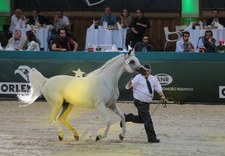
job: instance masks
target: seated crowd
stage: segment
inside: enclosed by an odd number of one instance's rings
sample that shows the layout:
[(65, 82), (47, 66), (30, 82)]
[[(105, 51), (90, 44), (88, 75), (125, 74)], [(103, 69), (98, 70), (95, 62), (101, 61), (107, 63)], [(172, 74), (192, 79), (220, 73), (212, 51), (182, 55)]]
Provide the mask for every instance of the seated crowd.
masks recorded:
[[(33, 10), (32, 15), (27, 18), (23, 15), (22, 9), (16, 9), (14, 14), (12, 15), (9, 30), (9, 34), (10, 38), (6, 47), (4, 48), (7, 50), (16, 50), (39, 51), (42, 49), (40, 40), (36, 37), (35, 28), (31, 27), (26, 33), (26, 39), (24, 39), (21, 33), (20, 29), (25, 27), (26, 25), (37, 26), (43, 26), (51, 24), (49, 31), (48, 37), (46, 41), (48, 44), (48, 49), (54, 51), (77, 51), (78, 47), (78, 44), (72, 36), (71, 29), (71, 24), (69, 18), (65, 16), (62, 10), (56, 10), (52, 23), (47, 20), (44, 16), (40, 15), (39, 10)], [(144, 12), (140, 9), (136, 9), (135, 13), (135, 17), (132, 17), (127, 9), (122, 9), (119, 17), (118, 18), (113, 15), (110, 7), (105, 7), (104, 12), (100, 19), (94, 22), (95, 26), (102, 25), (106, 25), (108, 29), (113, 30), (118, 28), (119, 24), (122, 28), (126, 28), (126, 37), (125, 42), (127, 49), (129, 45), (137, 51), (140, 52), (149, 52), (155, 50), (151, 44), (151, 39), (149, 35), (146, 35), (147, 30), (150, 29), (150, 24), (148, 19), (144, 16)], [(182, 36), (176, 43), (176, 47), (175, 52), (216, 52), (216, 40), (213, 36), (213, 32), (210, 30), (206, 30), (204, 36), (199, 37), (198, 43), (192, 43), (189, 41), (190, 33), (186, 30), (182, 32)], [(219, 11), (215, 9), (213, 12), (213, 17), (206, 21), (207, 25), (215, 25), (215, 23), (225, 25), (225, 20), (219, 17)], [(192, 44), (196, 45), (197, 51)]]

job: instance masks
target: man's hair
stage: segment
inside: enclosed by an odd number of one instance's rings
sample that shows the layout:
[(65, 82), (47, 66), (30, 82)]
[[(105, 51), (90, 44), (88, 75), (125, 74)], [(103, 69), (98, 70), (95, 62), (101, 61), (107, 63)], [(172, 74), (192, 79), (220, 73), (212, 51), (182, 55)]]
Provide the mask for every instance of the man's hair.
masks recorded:
[(59, 9), (56, 9), (56, 13), (57, 12), (63, 13), (63, 10)]
[(208, 33), (210, 33), (213, 37), (213, 32), (211, 30), (207, 30), (206, 29), (205, 34)]
[(148, 37), (149, 41), (150, 40), (150, 36), (146, 34), (142, 37), (143, 40), (144, 37)]
[(183, 35), (188, 34), (190, 37), (190, 33), (188, 31), (184, 31), (183, 33), (182, 31), (182, 36), (185, 36)]
[(38, 15), (40, 12), (38, 9), (34, 9), (32, 10), (37, 12)]
[(151, 69), (151, 66), (148, 64), (144, 64), (143, 66), (148, 69)]
[(215, 11), (219, 12), (219, 9), (215, 8), (211, 11)]
[(139, 8), (137, 9), (136, 10), (136, 11), (139, 10), (143, 15), (144, 13), (143, 9)]
[(59, 28), (58, 30), (58, 34), (60, 34), (60, 31), (63, 30), (66, 32), (67, 31), (63, 28)]
[(21, 32), (22, 34), (21, 29), (15, 29), (14, 33), (15, 32), (19, 32), (21, 35)]

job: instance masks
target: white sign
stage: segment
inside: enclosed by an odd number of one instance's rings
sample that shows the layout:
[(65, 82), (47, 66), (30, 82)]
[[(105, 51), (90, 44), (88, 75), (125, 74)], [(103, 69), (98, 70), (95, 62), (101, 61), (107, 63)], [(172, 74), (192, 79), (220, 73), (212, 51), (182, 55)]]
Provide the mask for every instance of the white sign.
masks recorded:
[(161, 86), (165, 86), (171, 84), (173, 82), (173, 78), (169, 75), (164, 73), (160, 73), (156, 75), (155, 75), (158, 79), (161, 85)]
[(0, 94), (17, 94), (23, 92), (28, 92), (28, 91), (30, 87), (28, 83), (24, 83), (12, 82), (0, 82)]
[(219, 86), (219, 98), (225, 98), (225, 86)]

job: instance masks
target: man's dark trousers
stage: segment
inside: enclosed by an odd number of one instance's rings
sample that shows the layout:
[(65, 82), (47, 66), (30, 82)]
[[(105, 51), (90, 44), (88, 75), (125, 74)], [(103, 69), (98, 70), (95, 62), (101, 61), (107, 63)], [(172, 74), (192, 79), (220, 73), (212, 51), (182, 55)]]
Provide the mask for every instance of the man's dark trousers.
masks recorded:
[(149, 112), (149, 108), (150, 104), (145, 102), (142, 102), (136, 99), (134, 99), (134, 103), (136, 107), (138, 110), (138, 115), (135, 115), (131, 113), (126, 115), (125, 117), (125, 121), (127, 122), (140, 123), (144, 123), (145, 130), (148, 138), (148, 141), (153, 140), (157, 139), (156, 138), (156, 135), (154, 129), (152, 120)]

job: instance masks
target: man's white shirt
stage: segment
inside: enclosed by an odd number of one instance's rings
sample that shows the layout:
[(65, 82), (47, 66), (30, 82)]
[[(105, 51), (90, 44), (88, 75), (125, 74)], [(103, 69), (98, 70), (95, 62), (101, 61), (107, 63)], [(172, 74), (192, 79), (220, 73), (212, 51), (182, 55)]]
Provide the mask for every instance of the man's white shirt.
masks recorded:
[(148, 76), (148, 81), (150, 81), (151, 86), (152, 90), (152, 94), (151, 95), (148, 89), (146, 81), (145, 76), (139, 74), (135, 76), (131, 81), (133, 89), (133, 96), (134, 98), (143, 102), (151, 102), (153, 98), (154, 94), (154, 91), (159, 92), (163, 91), (162, 90), (162, 88), (157, 78), (158, 77), (156, 77), (152, 75)]

